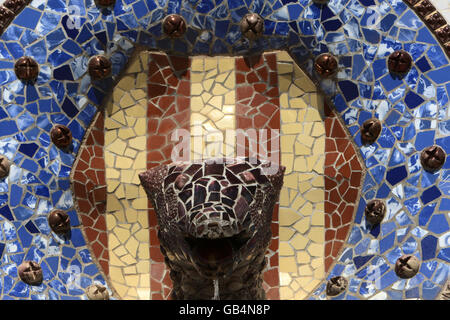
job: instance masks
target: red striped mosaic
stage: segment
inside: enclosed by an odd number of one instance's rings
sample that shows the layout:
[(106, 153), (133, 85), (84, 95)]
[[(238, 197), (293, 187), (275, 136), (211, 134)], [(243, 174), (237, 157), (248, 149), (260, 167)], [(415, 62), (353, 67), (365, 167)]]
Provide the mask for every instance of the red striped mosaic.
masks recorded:
[(104, 142), (104, 116), (103, 112), (98, 112), (92, 126), (87, 133), (86, 139), (80, 148), (74, 168), (72, 180), (72, 186), (74, 194), (74, 198), (87, 240), (93, 254), (99, 263), (105, 274), (109, 275), (109, 265), (108, 240), (105, 215), (106, 203), (106, 193), (105, 166), (103, 150)]
[[(152, 53), (149, 55), (148, 102), (148, 111), (147, 168), (149, 169), (153, 167), (171, 162), (171, 153), (177, 142), (170, 141), (170, 134), (176, 129), (190, 129), (190, 59), (184, 57), (168, 56), (164, 54)], [(156, 215), (149, 201), (149, 218), (151, 274), (150, 273), (151, 299), (156, 300), (169, 299), (172, 285), (168, 270), (164, 262), (164, 258), (160, 250), (160, 244), (157, 235), (157, 224)]]
[(350, 142), (350, 138), (340, 121), (339, 121), (335, 112), (325, 105), (325, 127), (326, 131), (325, 154), (325, 223), (325, 271), (328, 272), (341, 250), (346, 240), (353, 221), (353, 216), (356, 209), (358, 194), (362, 182), (363, 170), (354, 145)]
[[(280, 112), (277, 65), (275, 52), (248, 57), (242, 57), (236, 58), (236, 129), (241, 129), (245, 130), (250, 129), (273, 129), (280, 130)], [(274, 210), (272, 225), (272, 240), (269, 246), (267, 255), (268, 259), (266, 270), (263, 275), (264, 279), (263, 287), (266, 291), (267, 299), (275, 300), (280, 298), (279, 291), (279, 260), (278, 253), (279, 241), (278, 204)], [(245, 139), (245, 145), (240, 144), (238, 138), (237, 149), (237, 154), (242, 155), (240, 149), (245, 151), (245, 156), (251, 155), (250, 151), (255, 151), (254, 146), (266, 143), (260, 136), (257, 142), (250, 137)], [(266, 137), (268, 141), (267, 146), (268, 152), (267, 156), (271, 156), (271, 143), (277, 139), (279, 144), (279, 133), (271, 137), (270, 130)], [(279, 148), (272, 149), (279, 151)]]

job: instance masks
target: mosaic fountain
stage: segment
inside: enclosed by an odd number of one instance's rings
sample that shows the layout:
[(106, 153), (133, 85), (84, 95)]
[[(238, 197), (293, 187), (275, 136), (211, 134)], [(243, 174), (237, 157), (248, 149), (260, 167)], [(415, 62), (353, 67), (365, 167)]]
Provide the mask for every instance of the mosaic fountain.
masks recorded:
[[(449, 177), (450, 131), (449, 107), (450, 87), (450, 9), (433, 0), (95, 0), (0, 0), (0, 299), (153, 299), (268, 299), (355, 300), (448, 299), (450, 263)], [(265, 165), (240, 159), (233, 153), (225, 155), (230, 162), (222, 166), (198, 161), (198, 154), (188, 164), (170, 160), (175, 143), (167, 138), (177, 128), (199, 136), (205, 128), (218, 130), (280, 130), (280, 172), (260, 175)]]

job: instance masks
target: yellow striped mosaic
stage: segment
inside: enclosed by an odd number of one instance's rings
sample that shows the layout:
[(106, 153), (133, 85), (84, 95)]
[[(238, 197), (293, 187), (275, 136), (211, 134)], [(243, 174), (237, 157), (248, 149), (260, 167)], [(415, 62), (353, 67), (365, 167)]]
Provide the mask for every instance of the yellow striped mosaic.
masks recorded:
[(234, 137), (226, 134), (226, 130), (230, 130), (235, 129), (235, 57), (207, 57), (199, 56), (197, 57), (192, 57), (191, 70), (191, 117), (190, 121), (191, 125), (191, 159), (196, 160), (221, 156), (233, 157), (235, 153), (235, 144)]
[(277, 57), (278, 79), (279, 83), (281, 124), (280, 128), (281, 162), (286, 168), (283, 188), (280, 195), (279, 218), (280, 232), (279, 255), (280, 285), (280, 299), (304, 299), (324, 278), (324, 241), (325, 237), (324, 220), (324, 183), (325, 135), (324, 116), (323, 112), (324, 104), (323, 98), (317, 91), (316, 87), (286, 52), (278, 52)]
[(147, 80), (148, 56), (146, 52), (141, 52), (133, 57), (123, 76), (112, 92), (105, 105), (105, 144), (104, 148), (107, 190), (107, 200), (106, 217), (108, 236), (109, 262), (109, 274), (112, 285), (121, 299), (150, 299), (150, 274), (148, 216), (148, 206), (147, 197), (138, 178), (138, 173), (146, 170), (147, 88)]

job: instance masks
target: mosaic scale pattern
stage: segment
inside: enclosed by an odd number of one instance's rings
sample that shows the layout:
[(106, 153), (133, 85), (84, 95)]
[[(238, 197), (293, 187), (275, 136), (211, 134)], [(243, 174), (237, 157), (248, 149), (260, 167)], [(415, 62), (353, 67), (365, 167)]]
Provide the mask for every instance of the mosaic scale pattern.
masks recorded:
[(266, 291), (263, 287), (263, 271), (267, 265), (268, 258), (265, 253), (272, 239), (271, 228), (272, 214), (282, 186), (284, 167), (265, 162), (252, 163), (244, 159), (233, 159), (215, 158), (204, 161), (175, 162), (153, 168), (139, 175), (143, 186), (155, 208), (160, 229), (158, 235), (166, 264), (170, 267), (170, 275), (174, 284), (171, 297), (175, 299), (210, 299), (216, 296), (226, 300), (233, 299), (258, 300), (265, 299)]
[[(367, 254), (369, 263), (376, 272), (370, 279), (357, 277), (358, 270), (367, 270), (362, 262), (367, 258), (350, 259), (343, 254), (340, 263), (332, 268), (332, 275), (341, 273), (343, 268), (352, 285), (351, 293), (338, 298), (364, 299), (373, 297), (391, 299), (416, 298), (435, 299), (448, 275), (448, 201), (447, 182), (448, 161), (442, 170), (431, 176), (424, 172), (417, 161), (419, 152), (427, 145), (438, 144), (448, 153), (448, 61), (437, 41), (416, 14), (401, 1), (331, 1), (329, 5), (321, 8), (303, 1), (292, 4), (252, 2), (248, 9), (243, 2), (223, 2), (220, 10), (211, 5), (193, 6), (189, 3), (168, 2), (168, 6), (137, 1), (125, 6), (118, 0), (109, 21), (104, 20), (92, 3), (80, 3), (81, 24), (78, 31), (68, 28), (66, 10), (52, 2), (33, 2), (19, 14), (2, 36), (1, 52), (2, 118), (2, 150), (19, 170), (36, 173), (47, 170), (36, 161), (43, 158), (30, 152), (25, 145), (41, 147), (44, 153), (58, 154), (50, 161), (64, 159), (69, 169), (75, 157), (67, 157), (49, 145), (48, 133), (51, 125), (46, 128), (41, 121), (70, 124), (74, 136), (74, 153), (78, 151), (81, 140), (107, 88), (111, 86), (108, 81), (92, 86), (86, 70), (87, 57), (106, 51), (114, 60), (113, 79), (118, 75), (136, 43), (155, 49), (191, 54), (243, 54), (249, 47), (247, 41), (235, 41), (240, 37), (237, 24), (244, 12), (253, 11), (260, 13), (267, 21), (265, 38), (251, 44), (250, 50), (288, 48), (296, 61), (308, 61), (305, 70), (332, 99), (333, 105), (357, 143), (359, 123), (371, 113), (386, 123), (382, 137), (373, 147), (361, 147), (361, 153), (368, 171), (363, 184), (362, 195), (352, 229), (357, 240), (350, 239), (346, 252), (355, 251), (356, 255)], [(388, 257), (388, 253), (408, 250), (408, 244), (415, 248), (413, 252), (424, 262), (422, 271), (412, 280), (397, 282), (392, 273), (393, 255)], [(320, 81), (312, 71), (311, 60), (304, 59), (312, 52), (314, 56), (328, 50), (339, 56), (341, 69), (335, 86), (330, 80)], [(376, 237), (364, 227), (362, 212), (366, 202), (375, 196), (388, 200), (388, 215)], [(397, 47), (411, 52), (415, 65), (406, 78), (400, 80), (390, 78), (383, 59)], [(14, 61), (25, 53), (34, 56), (42, 66), (36, 86), (23, 86), (15, 77), (11, 69)], [(179, 12), (186, 16), (190, 27), (184, 39), (168, 41), (162, 39), (160, 24), (163, 13)], [(32, 207), (28, 215), (18, 217), (8, 213), (17, 203), (5, 196), (3, 224), (16, 218), (17, 228), (37, 218), (39, 210)], [(65, 186), (53, 187), (51, 197), (31, 190), (39, 202), (55, 206), (70, 184), (68, 180)], [(367, 7), (373, 4), (382, 9), (380, 25), (373, 29), (367, 27)], [(34, 234), (25, 227), (20, 242), (27, 237), (35, 240), (43, 236), (41, 232)], [(43, 173), (36, 187), (42, 188), (48, 185)], [(44, 293), (41, 298), (60, 298), (60, 294)], [(3, 297), (7, 298), (11, 289), (3, 285)], [(14, 182), (8, 181), (11, 176), (4, 181), (6, 191)], [(72, 250), (77, 238), (75, 233), (70, 240)], [(59, 173), (50, 172), (49, 177), (60, 179)], [(19, 232), (14, 230), (11, 238), (19, 240)], [(10, 278), (17, 282), (17, 274), (11, 270)], [(321, 285), (315, 297), (323, 298)], [(225, 20), (226, 27), (218, 27), (220, 20)], [(39, 261), (51, 257), (46, 252)], [(209, 30), (200, 38), (201, 30)], [(18, 254), (26, 252), (18, 246)], [(378, 278), (383, 283), (373, 285)], [(68, 287), (66, 280), (60, 289)], [(10, 256), (4, 251), (2, 259)], [(75, 296), (83, 294), (81, 289)]]

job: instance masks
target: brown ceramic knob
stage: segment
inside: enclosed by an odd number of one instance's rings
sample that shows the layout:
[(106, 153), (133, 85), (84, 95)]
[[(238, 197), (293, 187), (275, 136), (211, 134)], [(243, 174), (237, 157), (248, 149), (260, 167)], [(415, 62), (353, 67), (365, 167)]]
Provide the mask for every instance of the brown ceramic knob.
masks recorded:
[(94, 80), (101, 80), (106, 78), (109, 77), (112, 71), (112, 64), (110, 60), (106, 57), (102, 55), (96, 55), (98, 56), (93, 56), (89, 61), (88, 66), (88, 70), (90, 77)]
[(3, 4), (3, 6), (7, 8), (16, 14), (19, 13), (19, 12), (26, 4), (25, 0), (6, 0)]
[(402, 255), (396, 262), (395, 267), (395, 271), (398, 277), (402, 278), (403, 279), (408, 279), (414, 277), (417, 273), (419, 269), (420, 265), (420, 262), (415, 256), (411, 255)]
[(70, 222), (70, 218), (68, 214), (62, 210), (58, 209), (56, 209), (51, 212), (48, 217), (48, 222), (51, 229), (51, 230), (57, 234), (67, 234), (70, 230), (71, 229)]
[(163, 24), (163, 30), (166, 35), (173, 38), (178, 38), (182, 36), (186, 31), (187, 26), (186, 22), (182, 16), (177, 14), (171, 14), (164, 19)]
[(242, 19), (240, 23), (240, 30), (243, 35), (247, 38), (251, 40), (255, 40), (263, 35), (264, 31), (264, 21), (262, 17), (255, 13), (247, 13)]
[(389, 55), (388, 62), (388, 67), (390, 72), (395, 74), (399, 74), (402, 75), (408, 73), (412, 65), (412, 59), (411, 55), (407, 52), (403, 50), (397, 50)]
[(8, 176), (9, 174), (11, 163), (7, 157), (3, 155), (0, 155), (0, 179), (2, 179)]
[(375, 199), (368, 202), (365, 209), (365, 215), (366, 219), (370, 224), (375, 225), (380, 224), (383, 219), (385, 215), (386, 209), (386, 207), (383, 201), (376, 199)]
[(89, 286), (86, 290), (86, 294), (89, 300), (109, 300), (109, 294), (107, 288), (99, 284), (94, 284)]
[(38, 286), (42, 283), (43, 279), (43, 274), (42, 269), (38, 263), (34, 261), (24, 261), (18, 268), (18, 274), (21, 280), (27, 284), (30, 285), (34, 286)]
[(333, 75), (337, 72), (338, 66), (337, 60), (334, 56), (329, 53), (323, 53), (316, 58), (314, 65), (314, 67), (316, 71), (320, 76), (325, 77), (329, 77)]
[(365, 144), (370, 144), (375, 142), (381, 132), (381, 127), (382, 129), (381, 123), (378, 119), (374, 118), (373, 118), (366, 120), (362, 125), (360, 129), (361, 133), (361, 139), (364, 145)]
[(348, 283), (347, 279), (341, 276), (337, 276), (328, 280), (326, 288), (326, 294), (329, 296), (336, 296), (340, 294), (346, 290)]
[(66, 148), (71, 144), (72, 140), (72, 135), (71, 130), (67, 127), (63, 125), (58, 124), (53, 127), (50, 133), (52, 142), (59, 148), (65, 149)]
[(434, 172), (440, 169), (444, 164), (446, 159), (446, 155), (444, 151), (441, 147), (437, 145), (433, 145), (422, 150), (420, 158), (422, 166), (425, 170), (430, 172)]
[(39, 71), (39, 66), (37, 62), (32, 58), (27, 56), (25, 57), (19, 58), (16, 62), (14, 67), (17, 78), (23, 81), (34, 81), (38, 77)]
[(96, 5), (98, 6), (105, 7), (109, 7), (114, 5), (116, 1), (114, 0), (95, 0)]

